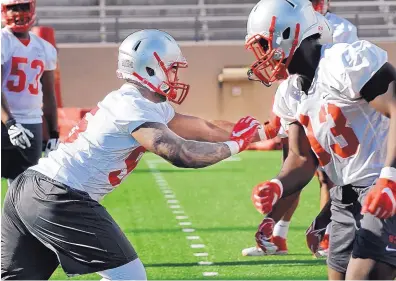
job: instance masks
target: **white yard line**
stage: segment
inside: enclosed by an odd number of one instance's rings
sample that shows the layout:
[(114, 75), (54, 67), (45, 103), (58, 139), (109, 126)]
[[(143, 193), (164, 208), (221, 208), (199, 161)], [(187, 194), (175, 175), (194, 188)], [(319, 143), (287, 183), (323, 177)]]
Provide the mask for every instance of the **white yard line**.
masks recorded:
[[(145, 160), (150, 170), (156, 181), (157, 185), (162, 192), (168, 206), (172, 211), (175, 216), (175, 218), (181, 228), (181, 231), (186, 234), (186, 240), (191, 241), (190, 248), (193, 249), (201, 249), (202, 252), (192, 252), (193, 255), (201, 259), (198, 263), (198, 265), (209, 266), (214, 263), (208, 260), (209, 254), (202, 251), (205, 247), (205, 244), (200, 243), (196, 240), (203, 240), (197, 235), (191, 235), (191, 233), (196, 233), (195, 229), (191, 226), (193, 225), (189, 218), (185, 213), (179, 201), (171, 188), (163, 176), (161, 172), (157, 169), (157, 165), (167, 163), (167, 162), (162, 159), (157, 159), (153, 160)], [(219, 272), (207, 272), (205, 271), (201, 273), (205, 277), (217, 276)], [(240, 161), (240, 158), (234, 156), (230, 157), (228, 161)]]

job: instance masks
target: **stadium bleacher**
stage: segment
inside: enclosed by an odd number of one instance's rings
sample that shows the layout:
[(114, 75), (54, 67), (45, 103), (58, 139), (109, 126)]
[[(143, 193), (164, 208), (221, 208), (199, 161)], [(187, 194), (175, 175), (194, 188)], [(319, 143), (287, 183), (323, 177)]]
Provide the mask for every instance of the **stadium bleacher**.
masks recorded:
[[(182, 41), (221, 40), (243, 40), (245, 36), (247, 16), (257, 0), (56, 0), (38, 0), (38, 24), (55, 27), (58, 43), (118, 42), (133, 31), (145, 28), (158, 28), (166, 30), (178, 40)], [(348, 19), (358, 27), (359, 36), (365, 39), (387, 41), (396, 39), (396, 1), (386, 0), (365, 1), (359, 0), (339, 1), (331, 1), (332, 11)]]

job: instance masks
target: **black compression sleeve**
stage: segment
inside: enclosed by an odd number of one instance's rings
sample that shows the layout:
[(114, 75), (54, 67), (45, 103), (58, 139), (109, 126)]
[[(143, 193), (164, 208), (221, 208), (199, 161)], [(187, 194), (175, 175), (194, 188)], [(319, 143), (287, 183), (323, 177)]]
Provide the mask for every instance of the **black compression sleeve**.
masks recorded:
[(378, 96), (383, 94), (387, 92), (390, 83), (396, 80), (396, 72), (394, 68), (391, 64), (387, 62), (379, 69), (369, 81), (365, 84), (360, 92), (361, 96), (368, 102), (370, 102)]

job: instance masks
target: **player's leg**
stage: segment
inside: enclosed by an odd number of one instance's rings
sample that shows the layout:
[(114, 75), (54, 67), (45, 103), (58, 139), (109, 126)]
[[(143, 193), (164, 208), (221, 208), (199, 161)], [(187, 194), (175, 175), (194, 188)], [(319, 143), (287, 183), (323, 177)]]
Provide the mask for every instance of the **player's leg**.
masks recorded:
[(25, 208), (21, 205), (16, 208), (25, 223), (30, 232), (44, 244), (56, 253), (63, 269), (69, 276), (97, 272), (115, 268), (125, 265), (137, 259), (137, 254), (122, 231), (103, 206), (91, 199), (87, 193), (63, 185), (35, 171), (29, 170), (23, 174), (28, 176), (29, 186), (21, 196), (21, 201), (35, 202), (35, 208)]
[(340, 280), (344, 279), (350, 257), (351, 254), (356, 233), (356, 226), (354, 214), (361, 209), (357, 201), (358, 196), (351, 186), (345, 186), (343, 187), (337, 186), (330, 189), (331, 203), (331, 225), (330, 238), (329, 253), (327, 258), (328, 272), (328, 276), (330, 280)]
[(279, 220), (276, 224), (274, 228), (273, 234), (272, 241), (277, 247), (278, 249), (276, 253), (277, 254), (286, 254), (288, 253), (287, 244), (287, 237), (289, 229), (291, 219), (294, 213), (297, 208), (300, 198), (300, 193), (298, 193), (298, 195), (294, 200), (294, 201), (287, 211), (285, 213), (281, 220)]
[(39, 159), (41, 158), (42, 150), (42, 124), (22, 124), (25, 128), (30, 130), (34, 134), (34, 138), (30, 140), (31, 144), (30, 148), (22, 149), (12, 145), (9, 139), (8, 133), (6, 128), (2, 123), (1, 127), (2, 139), (2, 146), (1, 150), (2, 154), (1, 177), (8, 179), (8, 186), (10, 186), (11, 182), (20, 174), (24, 172), (28, 168), (37, 164)]
[[(260, 236), (263, 240), (263, 244), (267, 245), (268, 250), (262, 251), (263, 245), (259, 246), (259, 245), (243, 249), (242, 252), (242, 256), (260, 256), (272, 254), (275, 254), (277, 250), (277, 247), (272, 240), (274, 231), (274, 227), (277, 222), (279, 222), (287, 211), (299, 197), (300, 193), (296, 193), (287, 197), (281, 198), (276, 204), (273, 208), (272, 212), (266, 215), (259, 227)], [(257, 238), (257, 232), (256, 235)]]
[[(360, 226), (356, 234), (356, 238), (353, 247), (352, 257), (348, 267), (347, 276), (348, 279), (358, 280), (368, 279), (370, 274), (374, 269), (377, 263), (382, 263), (387, 264), (396, 270), (396, 217), (394, 216), (385, 220), (381, 220), (369, 213), (365, 214), (361, 217), (360, 213), (357, 215), (360, 220)], [(359, 202), (363, 203), (365, 197), (370, 188), (361, 188), (357, 190), (360, 192)], [(389, 276), (381, 276), (385, 279), (389, 279)]]
[(114, 280), (147, 280), (146, 272), (144, 267), (142, 263), (138, 257), (137, 259), (119, 267), (99, 272), (97, 273), (102, 277), (101, 281)]
[(327, 175), (322, 171), (318, 169), (316, 173), (316, 175), (317, 175), (320, 187), (320, 209), (322, 210), (323, 208), (327, 203), (330, 199), (330, 191), (329, 191), (333, 184), (331, 182)]
[[(12, 279), (21, 280), (25, 279), (34, 280), (40, 280), (49, 279), (59, 264), (56, 254), (43, 245), (41, 242), (30, 233), (21, 220), (15, 208), (16, 201), (18, 201), (20, 190), (24, 188), (23, 174), (20, 176), (8, 190), (3, 205), (3, 210), (1, 220), (1, 279)], [(25, 209), (33, 206), (25, 205)]]

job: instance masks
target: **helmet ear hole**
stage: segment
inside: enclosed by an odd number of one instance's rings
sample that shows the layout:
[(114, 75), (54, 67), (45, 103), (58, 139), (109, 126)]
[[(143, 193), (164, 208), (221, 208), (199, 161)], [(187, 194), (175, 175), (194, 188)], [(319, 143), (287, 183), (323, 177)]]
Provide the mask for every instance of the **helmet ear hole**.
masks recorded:
[(141, 40), (140, 42), (139, 40), (133, 49), (135, 52), (137, 51), (141, 43)]
[(290, 38), (290, 35), (291, 31), (290, 27), (289, 27), (285, 29), (282, 34), (283, 39), (286, 40)]
[(150, 68), (151, 67), (146, 67), (146, 70), (149, 76), (154, 76), (155, 74), (155, 73), (154, 69)]

